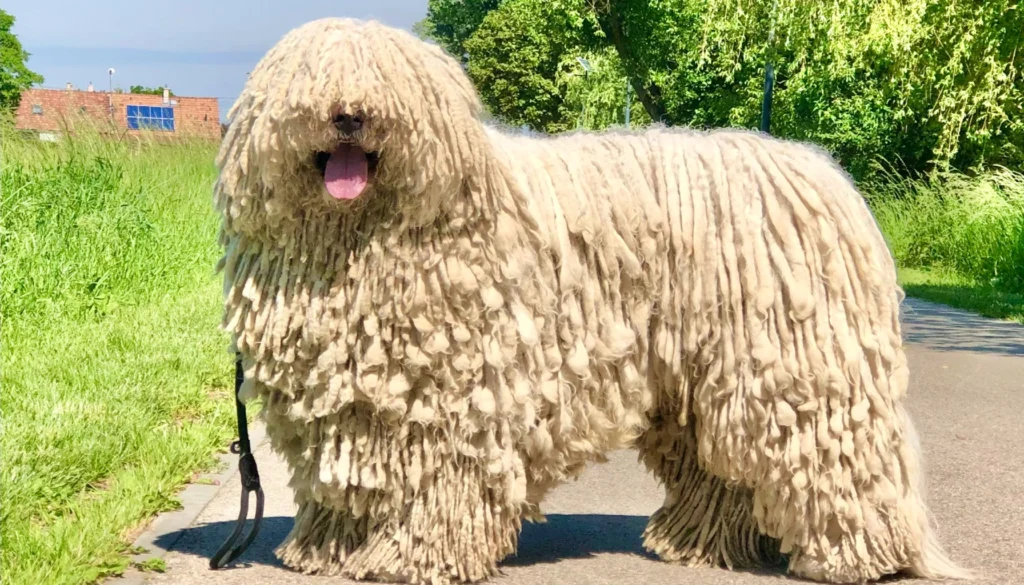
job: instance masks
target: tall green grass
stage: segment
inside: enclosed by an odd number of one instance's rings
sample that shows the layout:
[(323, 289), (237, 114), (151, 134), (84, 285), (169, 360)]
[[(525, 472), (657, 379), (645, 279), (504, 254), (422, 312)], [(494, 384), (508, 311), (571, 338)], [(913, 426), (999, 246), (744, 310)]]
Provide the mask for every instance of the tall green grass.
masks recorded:
[(886, 172), (865, 188), (869, 203), (903, 273), (907, 293), (977, 311), (987, 315), (1023, 319), (1024, 309), (1020, 300), (1024, 294), (1024, 174), (1009, 169), (994, 169), (974, 176), (952, 172), (936, 173), (924, 178), (910, 179)]
[(982, 282), (1020, 289), (1024, 288), (1024, 174), (1006, 169), (998, 169), (973, 176), (956, 173), (937, 173), (916, 181), (889, 174), (869, 188), (871, 206), (901, 265), (907, 267), (941, 267)]
[(85, 133), (56, 145), (23, 138), (6, 129), (0, 137), (0, 331), (3, 341), (0, 404), (2, 410), (0, 488), (0, 573), (5, 584), (83, 584), (124, 569), (132, 530), (154, 513), (174, 506), (173, 493), (197, 469), (212, 463), (211, 454), (232, 435), (231, 364), (226, 338), (217, 330), (220, 313), (219, 286), (215, 277), (217, 220), (212, 209), (214, 144), (107, 141)]

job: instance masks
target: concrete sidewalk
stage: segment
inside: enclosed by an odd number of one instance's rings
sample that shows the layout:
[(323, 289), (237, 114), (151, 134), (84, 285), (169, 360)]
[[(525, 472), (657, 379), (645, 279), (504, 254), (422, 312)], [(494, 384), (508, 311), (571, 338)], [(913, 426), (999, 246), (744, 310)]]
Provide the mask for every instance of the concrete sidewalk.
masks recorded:
[[(1024, 326), (985, 319), (929, 303), (909, 299), (906, 304), (905, 331), (912, 374), (909, 407), (921, 437), (929, 483), (928, 499), (946, 545), (955, 560), (981, 573), (980, 584), (1024, 584)], [(579, 481), (557, 489), (543, 505), (550, 522), (540, 525), (525, 524), (518, 555), (502, 563), (504, 576), (493, 581), (504, 585), (609, 584), (677, 585), (800, 583), (777, 572), (734, 572), (718, 569), (689, 569), (656, 561), (642, 550), (640, 536), (651, 513), (659, 507), (663, 492), (637, 462), (634, 452), (616, 452), (607, 464), (592, 466)], [(256, 453), (267, 501), (264, 525), (257, 540), (233, 568), (215, 572), (208, 569), (208, 560), (232, 530), (238, 510), (240, 489), (237, 474), (227, 481), (190, 527), (158, 536), (156, 543), (172, 550), (166, 557), (167, 572), (142, 578), (147, 585), (250, 585), (275, 584), (316, 585), (352, 583), (343, 579), (302, 576), (285, 569), (271, 553), (291, 528), (293, 511), (286, 466), (262, 443)]]

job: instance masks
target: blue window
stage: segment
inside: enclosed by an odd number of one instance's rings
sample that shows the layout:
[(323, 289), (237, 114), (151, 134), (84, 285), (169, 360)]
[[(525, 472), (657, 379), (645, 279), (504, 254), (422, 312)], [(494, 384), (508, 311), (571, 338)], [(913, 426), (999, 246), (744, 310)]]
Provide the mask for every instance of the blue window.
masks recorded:
[(174, 110), (172, 107), (128, 105), (126, 109), (127, 126), (131, 129), (142, 129), (168, 131), (174, 131)]

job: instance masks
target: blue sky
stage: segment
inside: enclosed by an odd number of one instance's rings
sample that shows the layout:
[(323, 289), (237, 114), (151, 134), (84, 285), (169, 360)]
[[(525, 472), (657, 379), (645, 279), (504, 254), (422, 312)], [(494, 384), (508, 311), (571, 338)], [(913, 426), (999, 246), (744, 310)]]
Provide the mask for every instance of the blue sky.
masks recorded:
[(144, 2), (121, 0), (4, 0), (4, 10), (16, 17), (14, 32), (31, 55), (28, 67), (46, 77), (42, 87), (63, 88), (68, 81), (82, 90), (91, 82), (100, 90), (108, 87), (107, 69), (114, 67), (113, 86), (126, 89), (133, 84), (156, 87), (166, 84), (178, 95), (219, 97), (222, 119), (243, 87), (246, 74), (266, 51), (290, 29), (317, 18), (336, 16), (375, 19), (390, 25), (408, 29), (425, 15), (428, 0), (177, 0), (173, 2)]

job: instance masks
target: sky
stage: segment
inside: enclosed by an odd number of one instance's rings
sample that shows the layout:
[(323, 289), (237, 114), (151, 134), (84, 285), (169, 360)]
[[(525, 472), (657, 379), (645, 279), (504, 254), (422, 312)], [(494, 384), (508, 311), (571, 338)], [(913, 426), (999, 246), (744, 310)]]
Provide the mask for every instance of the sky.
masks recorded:
[(153, 87), (169, 86), (176, 95), (218, 97), (222, 120), (242, 89), (247, 74), (268, 49), (292, 28), (319, 18), (335, 16), (378, 20), (391, 26), (408, 29), (426, 14), (427, 0), (178, 0), (166, 3), (119, 0), (4, 0), (2, 8), (16, 18), (13, 30), (30, 56), (28, 67), (46, 78), (41, 87), (62, 88), (70, 81), (76, 88), (85, 89), (91, 81), (98, 91), (109, 89), (108, 69), (114, 67), (113, 86), (127, 90), (132, 84)]

